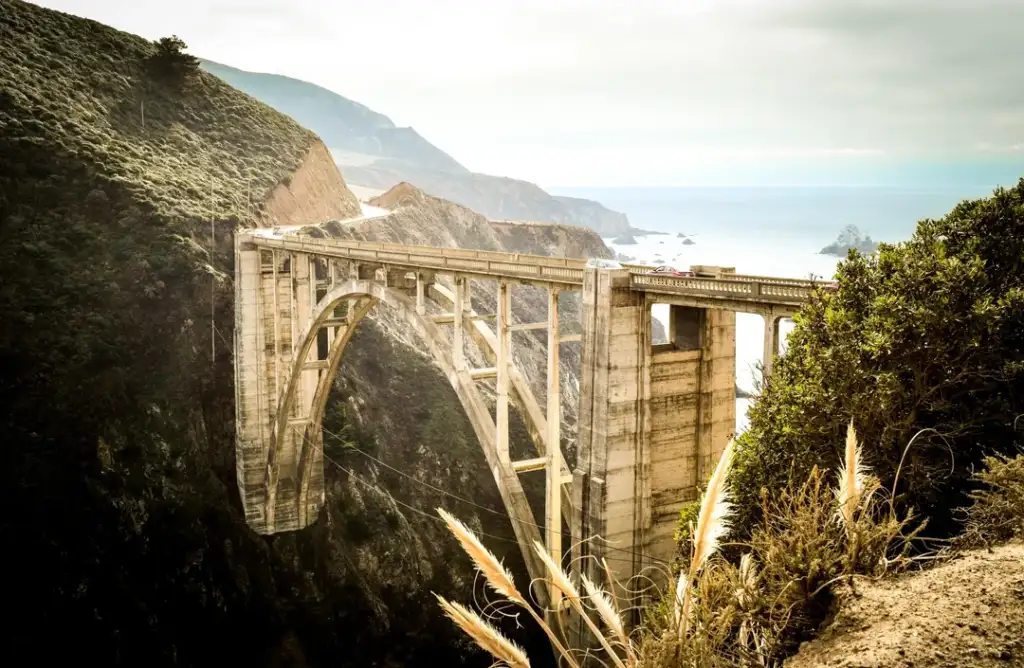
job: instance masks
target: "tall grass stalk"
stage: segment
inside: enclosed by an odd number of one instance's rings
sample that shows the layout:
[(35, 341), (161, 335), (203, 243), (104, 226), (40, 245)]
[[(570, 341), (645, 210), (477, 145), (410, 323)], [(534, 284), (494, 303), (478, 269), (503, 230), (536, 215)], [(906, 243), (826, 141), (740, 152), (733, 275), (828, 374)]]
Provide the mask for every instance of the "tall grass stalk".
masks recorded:
[(705, 492), (697, 522), (692, 534), (692, 555), (688, 570), (680, 573), (676, 588), (674, 614), (680, 638), (685, 634), (687, 628), (691, 599), (689, 590), (700, 568), (717, 548), (720, 540), (727, 530), (727, 517), (730, 510), (729, 495), (726, 483), (729, 470), (732, 464), (735, 442), (730, 440), (720, 458)]

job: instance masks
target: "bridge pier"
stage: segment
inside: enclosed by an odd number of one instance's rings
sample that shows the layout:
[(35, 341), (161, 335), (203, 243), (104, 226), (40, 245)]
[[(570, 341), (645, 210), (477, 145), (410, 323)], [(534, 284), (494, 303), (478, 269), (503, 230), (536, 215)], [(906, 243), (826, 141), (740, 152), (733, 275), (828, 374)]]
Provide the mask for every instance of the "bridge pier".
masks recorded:
[[(312, 309), (317, 302), (317, 281), (312, 257), (304, 254), (262, 250), (251, 244), (240, 243), (236, 248), (236, 352), (246, 363), (236, 365), (236, 414), (237, 450), (236, 473), (248, 524), (260, 532), (287, 531), (305, 526), (305, 514), (318, 508), (321, 499), (314, 499), (311, 508), (299, 508), (296, 501), (299, 461), (310, 420), (310, 413), (319, 378), (318, 346), (302, 350), (302, 337)], [(281, 412), (284, 390), (292, 382), (296, 389), (289, 410)], [(269, 463), (262, 454), (272, 450), (276, 454)]]
[[(572, 533), (574, 548), (573, 559), (590, 578), (600, 578), (600, 558), (607, 558), (612, 574), (628, 589), (637, 589), (634, 579), (650, 566), (665, 566), (675, 554), (673, 535), (682, 505), (696, 498), (696, 484), (708, 476), (735, 427), (735, 313), (676, 304), (670, 306), (669, 344), (651, 346), (650, 308), (655, 299), (632, 289), (628, 269), (587, 268), (584, 273), (582, 359), (577, 463), (574, 471)], [(597, 535), (602, 541), (579, 542)], [(657, 581), (657, 571), (649, 573)]]
[(766, 313), (762, 315), (764, 322), (764, 348), (762, 362), (762, 382), (766, 382), (771, 373), (775, 357), (779, 356), (781, 339), (780, 334), (780, 324), (783, 316), (775, 315), (770, 313)]

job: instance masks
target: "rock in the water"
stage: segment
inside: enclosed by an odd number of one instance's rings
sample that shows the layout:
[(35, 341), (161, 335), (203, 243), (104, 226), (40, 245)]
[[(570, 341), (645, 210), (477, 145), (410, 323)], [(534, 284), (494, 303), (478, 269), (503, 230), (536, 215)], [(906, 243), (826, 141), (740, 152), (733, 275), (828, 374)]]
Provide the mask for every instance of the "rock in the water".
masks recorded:
[(842, 229), (835, 242), (824, 247), (819, 253), (839, 257), (844, 257), (848, 254), (849, 250), (854, 249), (865, 254), (870, 254), (877, 250), (878, 244), (871, 239), (870, 236), (863, 234), (855, 225), (848, 225)]
[(636, 239), (632, 232), (627, 232), (615, 238), (612, 242), (613, 244), (624, 245), (631, 245), (637, 243)]
[(683, 245), (695, 245), (695, 243), (692, 239), (688, 238), (685, 238), (683, 242), (682, 241)]

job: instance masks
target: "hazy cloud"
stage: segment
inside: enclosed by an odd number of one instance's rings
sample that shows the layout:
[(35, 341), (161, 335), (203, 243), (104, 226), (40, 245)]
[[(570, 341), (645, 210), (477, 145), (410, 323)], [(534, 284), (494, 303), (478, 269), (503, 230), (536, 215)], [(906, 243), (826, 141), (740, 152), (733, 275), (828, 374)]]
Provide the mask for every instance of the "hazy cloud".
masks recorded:
[(764, 163), (783, 171), (788, 165), (903, 157), (966, 156), (1011, 153), (1024, 142), (1024, 4), (1018, 0), (519, 0), (379, 0), (373, 1), (187, 0), (151, 5), (123, 0), (47, 0), (41, 4), (90, 17), (151, 38), (177, 32), (198, 55), (246, 69), (274, 72), (312, 81), (365, 104), (418, 131), (473, 169), (556, 184), (681, 182), (727, 173), (734, 165)]

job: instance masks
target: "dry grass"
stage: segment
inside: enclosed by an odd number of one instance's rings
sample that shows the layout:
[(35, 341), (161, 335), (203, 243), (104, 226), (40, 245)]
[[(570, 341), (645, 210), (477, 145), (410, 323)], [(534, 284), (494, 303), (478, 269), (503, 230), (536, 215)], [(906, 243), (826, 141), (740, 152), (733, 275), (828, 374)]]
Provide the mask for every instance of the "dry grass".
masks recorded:
[[(662, 609), (648, 618), (641, 650), (640, 664), (646, 667), (693, 666), (716, 668), (720, 666), (775, 666), (797, 649), (800, 643), (812, 637), (830, 612), (836, 586), (857, 576), (877, 576), (907, 564), (909, 543), (916, 533), (906, 534), (909, 517), (898, 520), (880, 494), (878, 483), (861, 460), (861, 452), (852, 423), (847, 434), (844, 461), (838, 470), (836, 488), (828, 488), (827, 474), (816, 467), (802, 484), (791, 486), (774, 499), (762, 492), (763, 523), (752, 531), (738, 564), (719, 558), (710, 557), (691, 584), (692, 609), (681, 623)], [(694, 545), (700, 541), (700, 519), (693, 537)], [(715, 485), (711, 482), (704, 500), (704, 508)]]
[(681, 572), (678, 579), (674, 604), (674, 620), (681, 638), (685, 635), (689, 624), (689, 612), (693, 598), (689, 590), (700, 569), (716, 550), (720, 540), (727, 531), (727, 519), (730, 508), (726, 479), (731, 466), (734, 450), (734, 442), (730, 441), (720, 457), (704, 495), (695, 528), (691, 531), (693, 548), (689, 568), (685, 574)]
[(481, 647), (487, 651), (498, 660), (513, 668), (520, 667), (529, 667), (530, 663), (528, 658), (522, 649), (503, 635), (486, 620), (476, 613), (457, 603), (452, 603), (439, 596), (435, 595), (440, 605), (450, 619)]
[[(854, 576), (879, 576), (909, 563), (908, 548), (918, 531), (906, 533), (910, 517), (896, 518), (861, 458), (861, 449), (851, 422), (836, 487), (829, 487), (826, 473), (815, 468), (806, 481), (773, 498), (762, 494), (763, 524), (755, 528), (737, 564), (715, 555), (726, 529), (730, 510), (726, 483), (733, 458), (733, 443), (729, 444), (709, 482), (691, 536), (691, 558), (682, 571), (672, 594), (648, 609), (636, 642), (624, 630), (619, 602), (586, 576), (579, 576), (584, 593), (538, 542), (534, 547), (547, 565), (549, 578), (564, 594), (569, 607), (583, 620), (599, 647), (598, 661), (620, 668), (777, 666), (805, 640), (811, 638), (829, 614), (839, 583), (853, 584)], [(439, 510), (490, 586), (510, 602), (528, 611), (550, 637), (556, 652), (569, 666), (579, 667), (583, 653), (566, 647), (547, 622), (524, 599), (505, 570), (461, 523)], [(482, 618), (467, 633), (498, 660), (508, 662), (491, 644)]]
[(1016, 537), (1024, 536), (1024, 453), (1013, 458), (1003, 456), (989, 457), (985, 460), (986, 470), (976, 473), (975, 478), (984, 483), (985, 487), (971, 495), (974, 504), (967, 512), (967, 524), (964, 534), (960, 537), (959, 545), (966, 548), (984, 546), (1007, 541)]

